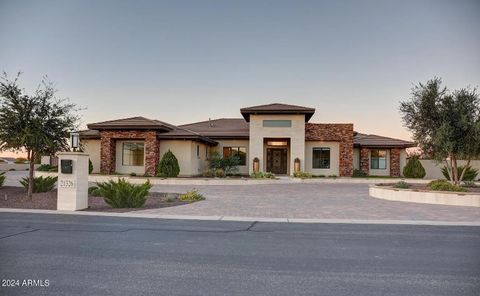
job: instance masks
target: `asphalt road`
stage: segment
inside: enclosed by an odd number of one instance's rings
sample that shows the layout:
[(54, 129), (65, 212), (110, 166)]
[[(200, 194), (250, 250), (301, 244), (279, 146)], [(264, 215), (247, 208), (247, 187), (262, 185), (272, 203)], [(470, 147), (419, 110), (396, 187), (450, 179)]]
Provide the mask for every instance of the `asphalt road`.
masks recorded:
[(221, 295), (435, 295), (480, 295), (480, 227), (387, 225), (319, 224), (297, 224), (170, 220), (60, 215), (0, 213), (0, 276), (3, 285), (8, 280), (18, 280), (21, 286), (25, 280), (48, 280), (48, 287), (0, 287), (0, 295)]

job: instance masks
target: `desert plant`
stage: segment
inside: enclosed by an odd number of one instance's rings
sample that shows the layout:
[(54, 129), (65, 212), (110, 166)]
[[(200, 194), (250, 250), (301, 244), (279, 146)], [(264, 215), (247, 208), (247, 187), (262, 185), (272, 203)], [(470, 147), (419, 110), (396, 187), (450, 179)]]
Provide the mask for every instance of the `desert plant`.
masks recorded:
[(224, 170), (220, 169), (216, 169), (218, 170), (215, 170), (215, 177), (220, 178), (225, 178), (226, 174), (225, 174)]
[(240, 158), (236, 156), (232, 155), (228, 157), (223, 158), (218, 152), (212, 152), (209, 157), (209, 165), (210, 169), (216, 170), (221, 169), (227, 174), (232, 174), (238, 171), (238, 166), (240, 163)]
[(178, 160), (173, 153), (169, 150), (163, 155), (163, 156), (158, 166), (157, 170), (159, 174), (163, 174), (168, 177), (177, 177), (179, 174), (180, 170), (178, 162)]
[(92, 186), (88, 188), (88, 194), (96, 197), (101, 196), (99, 190), (100, 189), (96, 186)]
[(418, 158), (418, 156), (412, 156), (408, 161), (404, 168), (403, 169), (403, 176), (407, 178), (421, 178), (425, 177), (426, 173), (424, 168)]
[(93, 164), (91, 160), (89, 158), (89, 173), (90, 175), (93, 171)]
[(122, 178), (117, 181), (111, 180), (107, 182), (103, 182), (97, 183), (99, 193), (104, 199), (107, 204), (114, 208), (137, 208), (142, 207), (145, 203), (148, 197), (149, 191), (152, 186), (148, 180), (142, 184), (132, 184)]
[(464, 192), (468, 190), (458, 185), (455, 185), (451, 183), (446, 180), (435, 180), (430, 182), (427, 186), (430, 190), (439, 191), (449, 191)]
[(306, 179), (307, 178), (311, 178), (314, 176), (311, 173), (300, 171), (296, 172), (294, 172), (293, 176), (296, 178)]
[(5, 173), (6, 172), (0, 172), (0, 187), (2, 187), (4, 183), (6, 178)]
[[(46, 192), (53, 190), (56, 182), (57, 182), (58, 178), (59, 177), (46, 176), (48, 177), (39, 176), (41, 177), (34, 177), (33, 180), (33, 193), (37, 193)], [(26, 177), (19, 180), (20, 184), (28, 190), (29, 183), (29, 179), (30, 178)]]
[(203, 200), (206, 198), (195, 189), (193, 190), (186, 192), (188, 193), (182, 194), (178, 198), (182, 201), (188, 201), (190, 202)]
[(400, 181), (398, 182), (393, 185), (394, 188), (405, 189), (409, 188), (410, 186), (407, 182), (403, 181)]
[(363, 171), (358, 169), (354, 169), (352, 175), (352, 177), (367, 177), (368, 175), (367, 173)]
[(45, 172), (52, 171), (50, 170), (54, 167), (48, 164), (41, 164), (37, 169), (37, 171), (47, 171)]
[[(465, 172), (461, 181), (474, 181), (476, 178), (478, 174), (478, 169), (475, 169), (469, 166), (468, 166), (465, 171)], [(449, 175), (448, 170), (446, 166), (445, 166), (441, 168), (442, 173), (447, 180), (451, 180)], [(464, 166), (458, 166), (457, 169), (458, 175), (459, 177), (464, 169)]]
[(275, 175), (273, 173), (269, 172), (254, 172), (251, 174), (251, 178), (260, 179), (264, 178), (275, 179)]

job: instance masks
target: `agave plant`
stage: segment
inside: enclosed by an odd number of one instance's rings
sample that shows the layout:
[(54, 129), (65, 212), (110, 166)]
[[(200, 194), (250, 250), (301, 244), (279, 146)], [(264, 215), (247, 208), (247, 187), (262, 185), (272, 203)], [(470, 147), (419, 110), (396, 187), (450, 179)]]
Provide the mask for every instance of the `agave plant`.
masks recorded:
[[(37, 193), (46, 192), (53, 190), (56, 182), (57, 182), (58, 177), (54, 177), (50, 176), (46, 177), (41, 176), (39, 177), (34, 177), (33, 182), (33, 193)], [(28, 189), (29, 182), (29, 178), (27, 176), (26, 178), (22, 178), (19, 182), (24, 188)]]
[(0, 187), (2, 187), (6, 178), (5, 173), (6, 172), (1, 172), (0, 175)]

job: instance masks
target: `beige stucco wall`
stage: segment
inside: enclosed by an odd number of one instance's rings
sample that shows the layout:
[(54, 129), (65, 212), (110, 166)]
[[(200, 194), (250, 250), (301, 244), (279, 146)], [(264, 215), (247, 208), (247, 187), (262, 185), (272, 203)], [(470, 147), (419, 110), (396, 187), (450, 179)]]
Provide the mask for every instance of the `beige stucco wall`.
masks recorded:
[(360, 149), (358, 148), (354, 148), (353, 151), (353, 168), (359, 170), (360, 168)]
[(371, 150), (369, 153), (369, 174), (373, 176), (390, 176), (390, 150), (388, 149), (378, 149), (381, 150), (386, 150), (387, 155), (386, 160), (386, 169), (372, 169), (371, 166)]
[(239, 166), (238, 169), (238, 173), (243, 174), (249, 174), (249, 141), (247, 140), (215, 140), (218, 142), (218, 146), (212, 147), (212, 150), (217, 152), (221, 155), (223, 156), (223, 147), (246, 147), (247, 152), (246, 161), (246, 165), (244, 166)]
[[(180, 173), (179, 176), (193, 176), (201, 174), (207, 169), (208, 163), (206, 149), (208, 149), (208, 146), (202, 143), (197, 142), (189, 140), (160, 140), (160, 160), (167, 151), (171, 150), (178, 160), (180, 169)], [(199, 155), (197, 158), (197, 145), (200, 147)]]
[[(144, 143), (144, 141), (140, 140), (117, 140), (116, 143), (116, 152), (115, 157), (116, 167), (115, 171), (116, 173), (127, 174), (134, 173), (138, 175), (143, 175), (145, 172), (145, 166), (127, 166), (122, 164), (122, 153), (123, 143), (131, 142), (136, 143)], [(145, 162), (145, 151), (144, 153), (144, 164)]]
[[(426, 176), (423, 178), (428, 179), (445, 179), (445, 178), (442, 173), (441, 170), (445, 165), (445, 163), (440, 163), (439, 165), (436, 161), (432, 160), (421, 159), (420, 161), (426, 172)], [(471, 167), (480, 171), (480, 160), (473, 160), (470, 164)], [(459, 166), (462, 166), (466, 164), (466, 161), (462, 160), (459, 160), (458, 163)], [(480, 175), (476, 177), (480, 179)]]
[(92, 173), (99, 173), (100, 171), (100, 150), (101, 144), (100, 146), (101, 141), (96, 139), (84, 139), (80, 141), (83, 147), (83, 151), (88, 154), (89, 154), (89, 159), (92, 161), (93, 169)]
[[(260, 167), (262, 171), (266, 170), (264, 143), (264, 138), (290, 138), (289, 161), (289, 174), (292, 175), (294, 166), (293, 163), (295, 158), (299, 158), (301, 162), (301, 170), (304, 170), (305, 158), (305, 115), (250, 115), (250, 130), (248, 163), (251, 164), (254, 158), (258, 157), (260, 161)], [(263, 127), (263, 120), (292, 120), (292, 127)], [(249, 165), (249, 174), (254, 169)]]
[[(339, 142), (312, 141), (307, 141), (305, 145), (305, 171), (317, 175), (323, 175), (327, 176), (330, 175), (334, 175), (339, 176), (339, 162), (340, 158), (339, 147)], [(315, 169), (312, 167), (313, 163), (313, 148), (330, 148), (330, 169)]]

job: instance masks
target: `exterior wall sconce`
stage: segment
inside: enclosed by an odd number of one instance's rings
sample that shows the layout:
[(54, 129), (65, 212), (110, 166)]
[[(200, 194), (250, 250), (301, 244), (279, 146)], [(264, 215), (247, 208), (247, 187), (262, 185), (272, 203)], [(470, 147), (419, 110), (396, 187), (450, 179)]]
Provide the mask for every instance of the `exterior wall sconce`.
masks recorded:
[(259, 158), (255, 157), (253, 160), (253, 172), (258, 173), (259, 171)]
[(72, 148), (74, 152), (79, 148), (79, 133), (75, 132), (72, 132), (70, 135), (70, 143)]
[(294, 172), (300, 172), (301, 164), (301, 162), (299, 158), (295, 158), (294, 163)]

